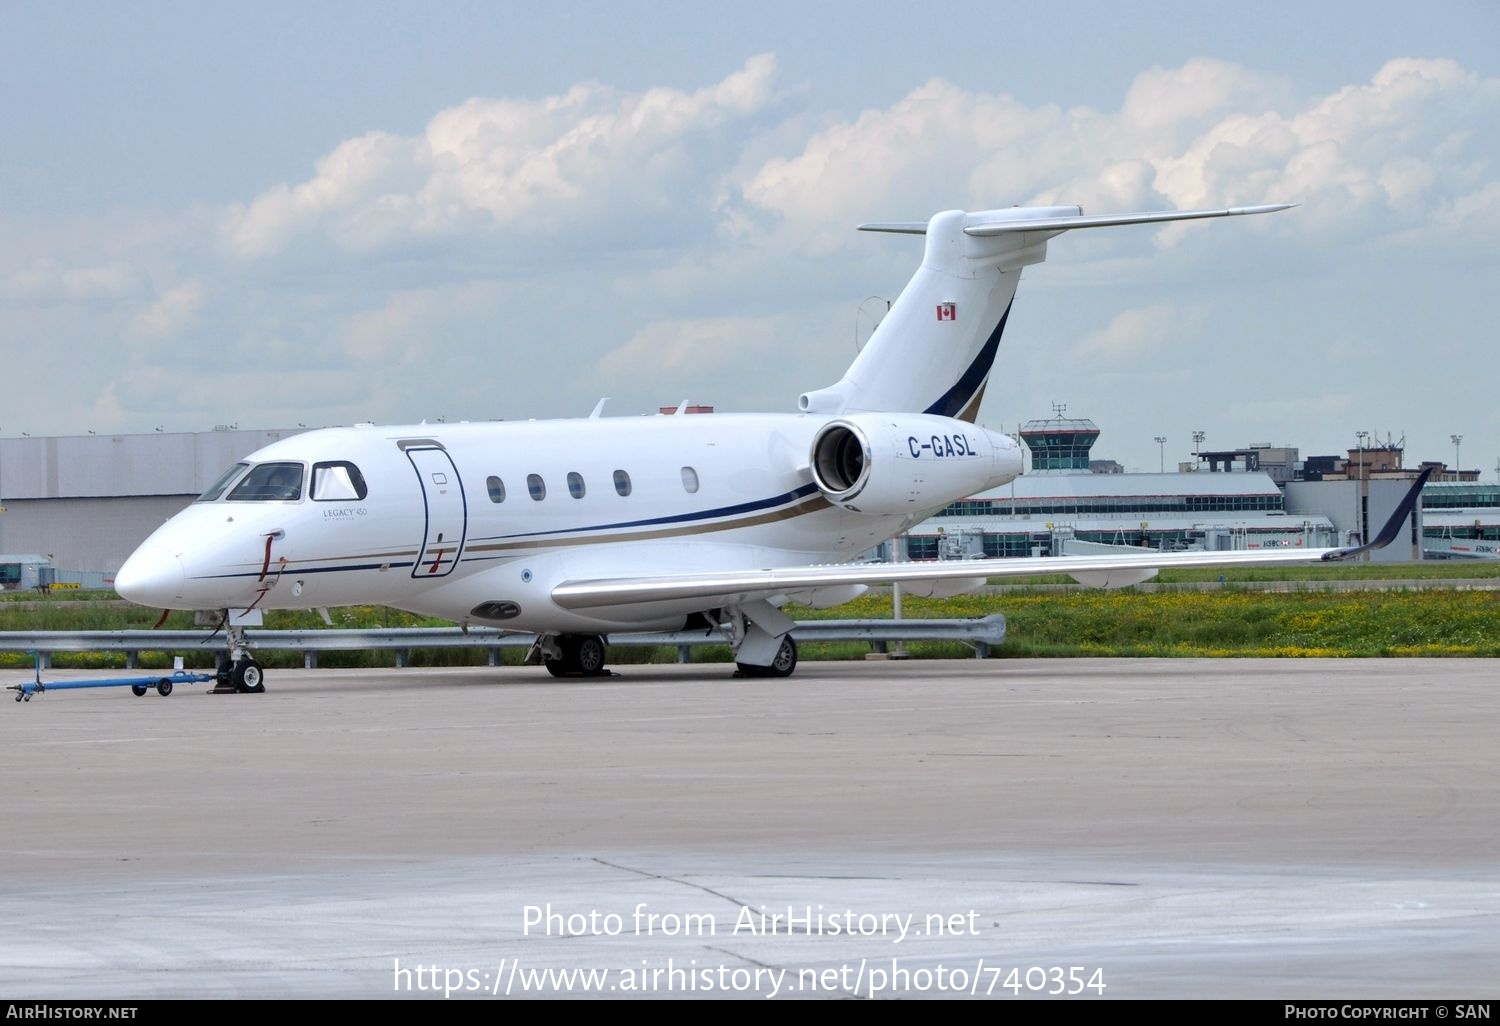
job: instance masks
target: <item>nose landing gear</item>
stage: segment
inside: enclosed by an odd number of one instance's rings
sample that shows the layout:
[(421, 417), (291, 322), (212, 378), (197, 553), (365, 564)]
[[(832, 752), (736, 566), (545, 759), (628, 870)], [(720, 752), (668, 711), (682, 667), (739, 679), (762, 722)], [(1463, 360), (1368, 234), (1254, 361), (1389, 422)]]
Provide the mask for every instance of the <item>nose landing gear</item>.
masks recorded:
[(215, 693), (265, 693), (263, 669), (260, 664), (247, 654), (237, 659), (228, 654), (221, 654), (218, 659)]
[(261, 693), (265, 692), (263, 669), (250, 653), (248, 641), (244, 626), (226, 625), (228, 640), (227, 650), (218, 656), (216, 670), (216, 685), (212, 693)]

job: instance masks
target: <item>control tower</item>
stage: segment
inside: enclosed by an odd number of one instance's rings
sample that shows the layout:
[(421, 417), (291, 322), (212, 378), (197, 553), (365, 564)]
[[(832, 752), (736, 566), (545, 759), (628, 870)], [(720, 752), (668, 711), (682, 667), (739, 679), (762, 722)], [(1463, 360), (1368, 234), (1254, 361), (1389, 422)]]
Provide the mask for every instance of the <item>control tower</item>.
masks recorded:
[(1064, 418), (1065, 404), (1053, 403), (1055, 416), (1051, 419), (1030, 421), (1021, 427), (1020, 436), (1030, 451), (1030, 473), (1088, 473), (1090, 469), (1090, 452), (1100, 433), (1098, 426), (1090, 420)]

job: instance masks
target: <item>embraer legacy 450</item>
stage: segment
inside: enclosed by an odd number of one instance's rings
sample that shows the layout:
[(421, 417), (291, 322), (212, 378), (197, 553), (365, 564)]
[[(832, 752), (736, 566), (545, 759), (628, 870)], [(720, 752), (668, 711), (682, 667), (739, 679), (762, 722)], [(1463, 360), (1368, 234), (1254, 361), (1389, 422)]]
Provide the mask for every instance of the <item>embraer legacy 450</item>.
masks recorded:
[[(1145, 580), (1160, 567), (1297, 562), (1347, 558), (1364, 548), (1142, 554), (923, 563), (848, 562), (960, 498), (1009, 482), (1023, 471), (1017, 439), (975, 424), (1023, 267), (1044, 260), (1049, 239), (1067, 230), (1264, 213), (1280, 206), (1085, 216), (1077, 206), (942, 212), (925, 223), (869, 224), (865, 230), (926, 235), (923, 263), (841, 380), (798, 397), (797, 412), (601, 418), (542, 421), (334, 428), (300, 433), (250, 454), (142, 544), (117, 574), (116, 589), (129, 600), (158, 608), (222, 611), (227, 628), (220, 676), (241, 691), (264, 688), (245, 630), (263, 610), (378, 603), (457, 621), (537, 633), (531, 657), (556, 674), (603, 674), (609, 632), (697, 627), (722, 630), (746, 674), (787, 675), (797, 663), (791, 621), (779, 607), (789, 599), (819, 607), (846, 602), (871, 584), (898, 582), (915, 594), (959, 593), (998, 576), (1064, 571), (1091, 585), (1116, 586)], [(1394, 536), (1415, 498), (1416, 490), (1384, 535)]]

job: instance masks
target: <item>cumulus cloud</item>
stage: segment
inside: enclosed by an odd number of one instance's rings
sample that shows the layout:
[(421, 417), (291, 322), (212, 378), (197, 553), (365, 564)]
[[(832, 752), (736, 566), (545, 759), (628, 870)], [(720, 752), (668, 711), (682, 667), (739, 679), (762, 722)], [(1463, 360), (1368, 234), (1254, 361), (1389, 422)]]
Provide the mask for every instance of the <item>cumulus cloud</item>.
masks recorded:
[(199, 282), (187, 282), (164, 291), (152, 304), (133, 319), (130, 328), (132, 335), (144, 338), (161, 338), (177, 334), (190, 323), (203, 301), (203, 288)]
[(422, 353), (432, 349), (436, 341), (445, 338), (448, 326), (490, 311), (495, 302), (495, 288), (481, 283), (400, 291), (390, 296), (378, 308), (356, 312), (345, 317), (337, 333), (341, 351), (347, 358), (361, 364), (392, 367), (412, 359), (420, 359)]
[(1470, 170), (1455, 151), (1465, 148), (1455, 133), (1467, 133), (1462, 112), (1488, 112), (1488, 120), (1500, 112), (1500, 84), (1462, 71), (1452, 61), (1403, 59), (1387, 63), (1368, 84), (1346, 87), (1297, 111), (1231, 115), (1215, 123), (1176, 155), (1159, 163), (1156, 186), (1164, 196), (1183, 205), (1204, 205), (1226, 195), (1237, 201), (1257, 192), (1307, 201), (1310, 217), (1325, 221), (1347, 218), (1360, 211), (1385, 210), (1404, 217), (1417, 217), (1472, 187)]
[[(1491, 176), (1473, 129), (1500, 119), (1500, 79), (1484, 79), (1447, 60), (1401, 59), (1388, 62), (1369, 81), (1299, 103), (1280, 81), (1219, 61), (1196, 59), (1174, 69), (1154, 68), (1139, 75), (1117, 111), (1025, 105), (1008, 96), (969, 91), (942, 80), (927, 81), (890, 107), (832, 125), (810, 138), (798, 153), (768, 160), (741, 181), (743, 201), (816, 239), (830, 222), (912, 216), (960, 205), (973, 209), (1016, 203), (1080, 203), (1087, 210), (1163, 207), (1201, 207), (1298, 200), (1308, 208), (1300, 224), (1337, 232), (1365, 215), (1391, 215), (1377, 230), (1395, 230), (1444, 210), (1487, 208)], [(1158, 237), (1170, 243), (1192, 228), (1162, 229)]]
[(126, 264), (117, 262), (91, 266), (68, 266), (54, 259), (42, 258), (10, 274), (4, 281), (4, 294), (19, 300), (42, 302), (81, 302), (118, 300), (132, 296), (142, 288), (140, 276)]
[(739, 153), (733, 134), (774, 98), (775, 60), (762, 54), (716, 84), (691, 92), (661, 87), (631, 94), (595, 83), (581, 84), (560, 95), (536, 100), (474, 99), (435, 114), (420, 137), (377, 132), (347, 141), (317, 162), (315, 176), (298, 184), (283, 184), (227, 212), (221, 230), (232, 252), (247, 257), (273, 256), (300, 236), (316, 233), (348, 251), (370, 251), (397, 241), (530, 226), (537, 234), (562, 224), (579, 225), (606, 213), (590, 230), (613, 236), (652, 214), (679, 208), (686, 196), (715, 192), (718, 173)]
[(755, 316), (734, 316), (651, 321), (641, 327), (625, 342), (604, 355), (590, 379), (598, 390), (626, 403), (664, 405), (684, 398), (714, 402), (731, 409), (793, 410), (798, 393), (836, 380), (855, 352), (827, 342), (847, 331), (843, 310), (824, 308), (809, 312)]
[[(327, 397), (316, 409), (319, 419), (330, 414), (347, 422), (355, 419), (350, 410), (359, 410), (360, 392), (349, 387), (348, 376), (339, 370), (311, 370), (281, 366), (248, 364), (195, 370), (192, 388), (185, 388), (182, 367), (142, 364), (127, 367), (114, 379), (100, 385), (84, 422), (106, 430), (187, 421), (187, 429), (202, 430), (215, 423), (237, 423), (244, 427), (288, 427), (310, 417), (304, 396)], [(226, 401), (226, 396), (254, 395), (256, 404), (248, 406)]]
[(1170, 345), (1173, 341), (1194, 334), (1204, 315), (1200, 309), (1183, 308), (1171, 303), (1161, 303), (1124, 311), (1113, 317), (1107, 326), (1082, 338), (1074, 348), (1077, 357), (1107, 357), (1125, 359), (1155, 352)]

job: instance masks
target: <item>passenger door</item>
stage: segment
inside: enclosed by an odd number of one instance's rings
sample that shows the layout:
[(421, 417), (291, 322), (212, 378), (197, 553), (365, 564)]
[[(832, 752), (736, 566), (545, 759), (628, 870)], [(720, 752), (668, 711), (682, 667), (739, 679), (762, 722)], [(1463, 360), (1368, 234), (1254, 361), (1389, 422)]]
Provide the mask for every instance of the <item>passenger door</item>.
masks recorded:
[(425, 508), (425, 530), (422, 544), (412, 571), (413, 578), (428, 579), (448, 576), (458, 564), (466, 536), (467, 508), (459, 473), (446, 450), (436, 441), (425, 439), (400, 442), (415, 471), (423, 496)]

